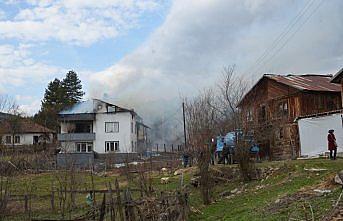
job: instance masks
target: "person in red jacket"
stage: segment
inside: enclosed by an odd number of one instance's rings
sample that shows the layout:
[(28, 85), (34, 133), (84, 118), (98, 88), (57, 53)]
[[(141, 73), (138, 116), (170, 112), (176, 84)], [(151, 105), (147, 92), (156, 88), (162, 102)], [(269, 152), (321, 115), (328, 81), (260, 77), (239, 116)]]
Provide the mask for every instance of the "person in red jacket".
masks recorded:
[(334, 130), (332, 129), (328, 131), (328, 138), (327, 136), (328, 142), (328, 149), (330, 152), (330, 159), (335, 160), (336, 160), (337, 148), (336, 137), (335, 139)]

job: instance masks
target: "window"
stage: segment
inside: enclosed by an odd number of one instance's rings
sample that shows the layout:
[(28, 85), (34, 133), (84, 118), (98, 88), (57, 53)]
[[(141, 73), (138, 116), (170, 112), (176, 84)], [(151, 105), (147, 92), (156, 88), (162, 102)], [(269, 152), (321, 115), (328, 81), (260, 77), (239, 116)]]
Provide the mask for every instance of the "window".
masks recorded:
[(83, 143), (76, 143), (76, 152), (92, 152), (93, 150), (93, 144), (91, 143), (81, 142)]
[(247, 112), (247, 113), (246, 117), (247, 121), (253, 121), (253, 112), (251, 108), (249, 108)]
[(135, 132), (134, 131), (133, 125), (134, 127), (133, 122), (131, 122), (131, 133)]
[(119, 141), (106, 141), (105, 144), (105, 152), (112, 152), (119, 151)]
[(281, 128), (279, 128), (279, 137), (280, 139), (284, 138), (284, 130), (281, 126)]
[(11, 136), (6, 136), (6, 144), (11, 144), (11, 142), (12, 144), (11, 139), (12, 141)]
[(20, 144), (20, 136), (15, 136), (14, 141), (15, 144)]
[(266, 106), (264, 105), (262, 105), (260, 109), (259, 116), (259, 121), (261, 122), (266, 120)]
[(119, 122), (105, 122), (105, 132), (108, 133), (118, 133), (119, 131)]
[(288, 103), (287, 101), (283, 101), (279, 103), (278, 112), (278, 117), (288, 117)]

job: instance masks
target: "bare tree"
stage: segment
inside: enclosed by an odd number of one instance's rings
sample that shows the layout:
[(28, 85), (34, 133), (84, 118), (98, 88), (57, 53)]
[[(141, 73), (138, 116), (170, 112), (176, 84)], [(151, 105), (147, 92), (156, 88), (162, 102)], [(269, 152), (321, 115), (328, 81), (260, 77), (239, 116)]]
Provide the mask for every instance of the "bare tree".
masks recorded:
[(20, 111), (19, 107), (16, 103), (14, 99), (7, 95), (0, 95), (0, 107), (1, 117), (0, 119), (2, 123), (2, 127), (0, 128), (0, 132), (2, 135), (6, 133), (11, 135), (12, 147), (14, 147), (15, 136), (18, 132), (20, 129), (20, 125), (22, 113)]
[[(19, 110), (18, 106), (12, 98), (6, 95), (0, 95), (0, 120), (1, 124), (0, 131), (0, 136), (1, 140), (0, 145), (1, 146), (0, 151), (1, 156), (5, 154), (5, 148), (3, 148), (3, 143), (2, 136), (7, 133), (13, 134), (11, 128), (11, 120), (12, 114), (18, 114)], [(0, 214), (6, 214), (5, 213), (8, 201), (8, 198), (10, 194), (10, 187), (14, 179), (15, 173), (17, 169), (11, 162), (14, 156), (11, 156), (7, 162), (3, 161), (0, 164)], [(1, 218), (2, 215), (0, 215), (0, 220)]]
[(242, 76), (237, 76), (235, 73), (235, 65), (224, 67), (222, 74), (222, 77), (215, 88), (207, 90), (191, 100), (186, 101), (187, 122), (188, 138), (192, 147), (196, 147), (198, 155), (197, 157), (199, 169), (205, 171), (209, 169), (204, 166), (208, 164), (209, 154), (210, 154), (208, 145), (211, 139), (212, 138), (220, 134), (225, 134), (230, 131), (236, 131), (236, 156), (239, 163), (243, 178), (248, 181), (254, 168), (253, 162), (250, 159), (250, 143), (246, 141), (247, 134), (251, 133), (248, 127), (243, 127), (241, 110), (237, 108), (238, 104), (242, 100), (250, 85), (246, 79)]
[(19, 106), (18, 106), (13, 98), (7, 95), (1, 95), (0, 93), (0, 112), (11, 114), (15, 114), (19, 112)]
[(193, 154), (197, 160), (200, 173), (200, 184), (203, 201), (204, 204), (210, 204), (211, 186), (211, 179), (209, 171), (210, 151), (209, 145), (212, 137), (216, 135), (218, 131), (217, 128), (218, 119), (219, 115), (217, 110), (210, 105), (212, 102), (214, 95), (212, 90), (207, 90), (202, 93), (196, 97), (190, 100), (185, 100), (185, 107), (189, 145)]

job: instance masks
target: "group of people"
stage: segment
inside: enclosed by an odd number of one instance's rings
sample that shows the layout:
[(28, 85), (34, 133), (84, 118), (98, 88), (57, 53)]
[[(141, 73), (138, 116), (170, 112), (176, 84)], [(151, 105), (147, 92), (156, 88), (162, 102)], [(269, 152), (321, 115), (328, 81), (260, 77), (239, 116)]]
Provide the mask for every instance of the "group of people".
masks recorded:
[(214, 165), (217, 158), (217, 164), (233, 164), (234, 162), (234, 147), (229, 145), (225, 142), (224, 143), (224, 138), (222, 138), (222, 149), (218, 150), (217, 143), (218, 142), (215, 142), (213, 138), (210, 148), (211, 159), (210, 163), (213, 165)]
[[(209, 149), (211, 158), (210, 159), (210, 163), (214, 166), (216, 159), (218, 164), (233, 164), (234, 162), (234, 158), (235, 150), (234, 146), (229, 145), (225, 142), (224, 138), (221, 138), (222, 146), (222, 148), (218, 148), (218, 144), (217, 143), (213, 138)], [(332, 129), (328, 131), (327, 141), (328, 139), (328, 149), (330, 152), (330, 159), (332, 160), (336, 160), (337, 154), (337, 145), (336, 140), (333, 129)], [(260, 149), (258, 145), (257, 144), (253, 144), (250, 149), (250, 153), (255, 156), (257, 161), (261, 160), (260, 159)], [(183, 163), (184, 167), (191, 166), (190, 159), (191, 157), (189, 153), (185, 152), (183, 155)]]
[(233, 164), (234, 158), (233, 159), (234, 153), (234, 149), (233, 147), (228, 145), (228, 144), (224, 142), (223, 146), (223, 150), (218, 152), (218, 164)]

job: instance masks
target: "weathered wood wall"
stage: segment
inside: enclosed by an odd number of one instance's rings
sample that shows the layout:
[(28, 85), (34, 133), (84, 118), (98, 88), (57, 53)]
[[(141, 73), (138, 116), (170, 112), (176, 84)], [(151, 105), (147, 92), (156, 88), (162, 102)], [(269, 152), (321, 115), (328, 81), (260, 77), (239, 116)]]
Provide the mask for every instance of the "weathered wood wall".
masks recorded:
[(342, 104), (340, 93), (334, 92), (317, 92), (303, 91), (277, 82), (271, 79), (264, 78), (249, 92), (240, 106), (242, 112), (243, 126), (246, 130), (253, 130), (255, 135), (255, 139), (260, 143), (263, 154), (268, 155), (270, 159), (276, 160), (281, 159), (289, 159), (298, 157), (300, 153), (298, 128), (296, 123), (294, 122), (297, 117), (312, 114), (340, 109)]

